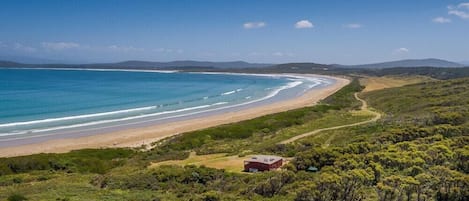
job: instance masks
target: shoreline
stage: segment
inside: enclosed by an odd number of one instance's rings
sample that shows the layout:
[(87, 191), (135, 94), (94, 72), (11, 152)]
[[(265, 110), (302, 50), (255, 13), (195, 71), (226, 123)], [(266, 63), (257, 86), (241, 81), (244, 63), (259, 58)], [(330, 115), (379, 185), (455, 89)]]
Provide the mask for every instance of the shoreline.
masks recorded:
[[(61, 153), (79, 149), (92, 148), (132, 147), (138, 147), (142, 145), (147, 145), (153, 142), (182, 133), (198, 130), (219, 125), (237, 122), (250, 119), (269, 114), (276, 113), (312, 105), (325, 98), (331, 95), (344, 86), (349, 83), (349, 80), (339, 77), (335, 77), (323, 75), (305, 74), (281, 74), (285, 76), (297, 76), (308, 77), (313, 76), (334, 79), (335, 83), (324, 87), (311, 89), (300, 96), (289, 99), (244, 109), (237, 111), (230, 111), (223, 114), (214, 114), (187, 120), (183, 120), (160, 124), (136, 128), (132, 128), (109, 132), (99, 133), (94, 135), (74, 138), (54, 139), (43, 142), (0, 148), (0, 157), (7, 157), (29, 155), (39, 153)], [(268, 74), (264, 76), (275, 76), (280, 74)]]

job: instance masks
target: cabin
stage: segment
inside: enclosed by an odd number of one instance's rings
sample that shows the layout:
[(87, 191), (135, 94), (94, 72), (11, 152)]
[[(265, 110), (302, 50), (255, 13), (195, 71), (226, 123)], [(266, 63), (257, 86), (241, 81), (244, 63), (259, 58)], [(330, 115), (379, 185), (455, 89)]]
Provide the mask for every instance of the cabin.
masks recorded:
[(244, 172), (248, 172), (269, 171), (274, 170), (282, 166), (283, 162), (283, 158), (278, 156), (266, 155), (256, 155), (246, 160), (244, 160)]

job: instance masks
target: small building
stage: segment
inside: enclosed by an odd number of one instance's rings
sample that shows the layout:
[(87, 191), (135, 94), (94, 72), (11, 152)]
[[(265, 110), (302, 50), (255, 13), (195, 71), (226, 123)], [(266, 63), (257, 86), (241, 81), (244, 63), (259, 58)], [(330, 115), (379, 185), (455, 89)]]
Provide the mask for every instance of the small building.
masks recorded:
[(249, 172), (267, 171), (274, 170), (282, 166), (283, 162), (283, 158), (278, 156), (266, 155), (256, 155), (246, 160), (244, 160), (244, 171)]

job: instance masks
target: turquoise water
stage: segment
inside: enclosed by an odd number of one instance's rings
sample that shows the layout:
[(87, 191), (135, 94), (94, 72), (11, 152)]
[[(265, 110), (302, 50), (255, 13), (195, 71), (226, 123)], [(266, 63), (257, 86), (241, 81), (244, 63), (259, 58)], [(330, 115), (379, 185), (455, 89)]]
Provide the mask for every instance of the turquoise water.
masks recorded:
[(35, 69), (0, 69), (0, 137), (5, 138), (44, 132), (59, 131), (63, 129), (70, 129), (103, 124), (116, 123), (147, 118), (155, 118), (161, 116), (179, 115), (196, 111), (210, 110), (251, 103), (270, 98), (286, 88), (301, 87), (303, 91), (318, 84), (317, 80), (303, 80), (298, 78), (275, 76), (258, 76), (244, 75), (153, 72), (116, 71), (67, 70)]

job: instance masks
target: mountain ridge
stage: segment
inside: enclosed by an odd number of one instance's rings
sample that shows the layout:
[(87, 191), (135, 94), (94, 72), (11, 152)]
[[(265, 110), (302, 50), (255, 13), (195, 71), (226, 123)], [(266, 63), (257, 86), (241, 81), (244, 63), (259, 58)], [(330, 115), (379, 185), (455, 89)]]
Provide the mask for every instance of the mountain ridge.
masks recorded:
[(276, 64), (254, 63), (250, 63), (243, 61), (212, 62), (208, 61), (179, 60), (178, 61), (164, 62), (143, 61), (137, 60), (129, 60), (120, 62), (112, 63), (103, 63), (81, 64), (59, 64), (61, 63), (45, 64), (41, 63), (35, 64), (23, 63), (12, 61), (0, 60), (0, 67), (43, 67), (50, 66), (58, 68), (58, 67), (71, 68), (138, 68), (152, 69), (173, 68), (189, 67), (210, 68), (219, 68), (223, 69), (228, 68), (258, 68), (272, 66)]
[(458, 63), (449, 61), (441, 59), (431, 58), (428, 58), (424, 59), (408, 59), (392, 61), (375, 63), (368, 64), (350, 65), (333, 65), (337, 67), (354, 68), (377, 68), (375, 69), (384, 68), (405, 67), (458, 67), (462, 67), (465, 65)]
[(429, 67), (452, 68), (468, 66), (463, 64), (448, 61), (440, 59), (428, 58), (430, 59), (410, 59), (368, 64), (354, 65), (328, 64), (322, 64), (310, 62), (273, 64), (261, 63), (251, 63), (243, 61), (232, 61), (218, 62), (206, 61), (184, 60), (179, 60), (167, 62), (161, 62), (137, 60), (130, 60), (112, 63), (73, 64), (63, 64), (57, 63), (45, 64), (41, 63), (33, 64), (16, 62), (14, 61), (0, 60), (0, 67), (16, 67), (43, 68), (47, 67), (58, 68), (104, 68), (109, 69), (111, 68), (124, 69), (128, 68), (133, 69), (267, 69), (291, 69), (289, 70), (301, 69), (306, 70), (312, 68), (319, 68), (330, 69), (334, 68), (349, 69), (377, 69), (394, 68), (398, 67), (402, 68), (417, 67)]

